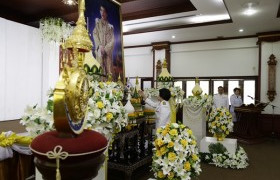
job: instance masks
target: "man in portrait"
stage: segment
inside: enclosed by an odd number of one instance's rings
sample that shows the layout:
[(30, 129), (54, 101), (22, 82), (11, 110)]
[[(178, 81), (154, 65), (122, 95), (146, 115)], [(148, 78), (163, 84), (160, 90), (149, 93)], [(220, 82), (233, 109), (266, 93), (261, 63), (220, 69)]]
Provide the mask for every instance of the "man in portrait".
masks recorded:
[(93, 36), (95, 44), (95, 52), (97, 61), (98, 61), (103, 69), (104, 74), (114, 73), (113, 72), (113, 60), (114, 38), (114, 27), (108, 21), (108, 10), (104, 5), (100, 5), (100, 14), (101, 18), (96, 18), (95, 22), (95, 26), (93, 32)]

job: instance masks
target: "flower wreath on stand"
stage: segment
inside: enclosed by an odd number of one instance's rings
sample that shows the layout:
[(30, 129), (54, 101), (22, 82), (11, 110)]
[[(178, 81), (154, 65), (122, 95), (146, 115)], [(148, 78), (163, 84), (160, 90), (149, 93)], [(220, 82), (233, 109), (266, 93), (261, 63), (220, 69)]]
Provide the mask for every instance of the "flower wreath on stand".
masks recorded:
[[(209, 153), (200, 153), (202, 161), (211, 164), (213, 164), (218, 167), (237, 169), (242, 169), (246, 168), (249, 164), (248, 163), (248, 157), (245, 151), (242, 147), (238, 146), (236, 150), (236, 153), (234, 154), (228, 152), (224, 145), (218, 142), (219, 143), (211, 143), (208, 148), (209, 148)], [(215, 135), (213, 136), (216, 137), (218, 141), (223, 141), (223, 140), (229, 133), (233, 131), (232, 115), (231, 114), (226, 108), (213, 108), (210, 114), (208, 122), (209, 132)]]
[(212, 106), (213, 102), (213, 97), (210, 95), (204, 94), (206, 95), (196, 96), (190, 96), (187, 98), (183, 100), (183, 103), (187, 105), (189, 105), (194, 108), (203, 107), (206, 109), (206, 110), (208, 114)]
[(200, 164), (200, 159), (198, 153), (198, 149), (196, 141), (190, 129), (182, 124), (180, 125), (176, 123), (172, 123), (165, 126), (157, 129), (156, 138), (153, 145), (155, 145), (153, 158), (152, 169), (154, 171), (154, 175), (156, 179), (161, 179), (165, 180), (170, 179), (176, 180), (177, 179), (188, 180), (199, 175), (201, 171)]
[(112, 139), (116, 133), (120, 132), (122, 128), (126, 126), (128, 122), (128, 115), (126, 111), (121, 102), (123, 98), (123, 92), (121, 88), (117, 83), (113, 82), (106, 82), (90, 81), (90, 85), (92, 93), (89, 99), (89, 103), (86, 128), (95, 130), (105, 135), (108, 140), (112, 140)]

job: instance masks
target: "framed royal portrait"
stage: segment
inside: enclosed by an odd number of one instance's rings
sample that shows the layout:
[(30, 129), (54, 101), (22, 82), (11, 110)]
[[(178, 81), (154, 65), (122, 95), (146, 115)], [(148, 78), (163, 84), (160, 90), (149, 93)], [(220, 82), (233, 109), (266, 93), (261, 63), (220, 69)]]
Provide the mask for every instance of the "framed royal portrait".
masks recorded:
[(114, 80), (116, 81), (119, 75), (123, 81), (124, 75), (123, 47), (122, 26), (121, 11), (120, 4), (112, 0), (86, 0), (86, 7), (85, 16), (87, 23), (88, 29), (91, 39), (93, 43), (93, 47), (92, 51), (94, 58), (101, 64), (103, 74), (107, 76), (110, 72)]

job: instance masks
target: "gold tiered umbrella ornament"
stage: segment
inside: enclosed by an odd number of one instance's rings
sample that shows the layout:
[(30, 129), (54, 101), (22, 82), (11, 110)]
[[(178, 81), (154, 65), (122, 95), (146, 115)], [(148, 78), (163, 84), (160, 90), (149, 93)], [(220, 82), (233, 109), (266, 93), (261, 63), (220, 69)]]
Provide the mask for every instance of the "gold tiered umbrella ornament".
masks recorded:
[(54, 179), (58, 180), (63, 179), (91, 179), (96, 176), (100, 167), (103, 163), (105, 159), (103, 152), (107, 148), (108, 144), (107, 140), (104, 136), (97, 132), (89, 130), (84, 130), (85, 119), (87, 110), (89, 95), (89, 84), (86, 73), (83, 66), (84, 65), (85, 53), (89, 52), (92, 48), (92, 43), (87, 32), (84, 14), (85, 8), (85, 0), (79, 0), (79, 16), (76, 27), (70, 37), (65, 41), (65, 47), (69, 49), (73, 52), (74, 57), (71, 62), (72, 67), (65, 65), (56, 84), (54, 92), (54, 124), (57, 131), (47, 132), (38, 136), (34, 139), (30, 147), (35, 156), (35, 165), (43, 176), (43, 179)]
[(160, 74), (157, 79), (157, 86), (160, 90), (162, 88), (167, 88), (167, 89), (173, 86), (174, 79), (170, 74), (167, 68), (167, 63), (166, 58), (163, 62), (162, 66), (162, 70)]

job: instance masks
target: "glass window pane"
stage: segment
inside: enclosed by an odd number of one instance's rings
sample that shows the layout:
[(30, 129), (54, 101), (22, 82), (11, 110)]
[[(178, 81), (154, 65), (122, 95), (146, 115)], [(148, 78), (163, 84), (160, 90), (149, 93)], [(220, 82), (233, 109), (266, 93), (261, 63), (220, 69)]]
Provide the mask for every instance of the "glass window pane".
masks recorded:
[(244, 83), (244, 99), (243, 103), (245, 104), (249, 104), (253, 103), (254, 105), (255, 91), (255, 80), (245, 80)]
[(218, 92), (218, 87), (220, 86), (224, 86), (224, 81), (214, 81), (214, 91), (213, 89), (214, 94), (217, 94)]
[(143, 89), (150, 88), (151, 88), (152, 84), (152, 81), (143, 81)]
[(229, 101), (229, 105), (231, 105), (230, 98), (230, 96), (234, 93), (233, 90), (234, 88), (239, 87), (239, 81), (235, 80), (236, 81), (228, 81), (228, 93)]
[(178, 81), (174, 82), (174, 87), (180, 87), (182, 90), (182, 81)]
[(192, 89), (193, 89), (195, 85), (195, 81), (186, 81), (186, 97), (192, 96), (193, 94), (192, 93)]
[(203, 92), (203, 94), (209, 94), (209, 81), (200, 81), (200, 87), (202, 88)]

